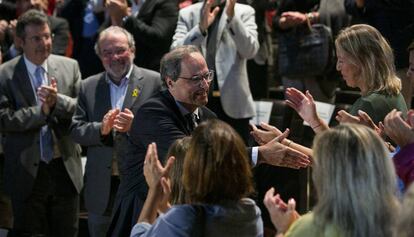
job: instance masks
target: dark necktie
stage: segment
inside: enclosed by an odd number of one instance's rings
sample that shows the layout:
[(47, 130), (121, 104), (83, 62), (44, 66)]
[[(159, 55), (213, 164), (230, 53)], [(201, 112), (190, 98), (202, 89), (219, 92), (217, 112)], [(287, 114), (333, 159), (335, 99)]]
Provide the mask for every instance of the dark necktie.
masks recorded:
[(192, 132), (198, 124), (197, 121), (197, 115), (193, 113), (188, 113), (188, 114), (184, 116), (186, 117), (189, 127), (190, 131)]
[[(40, 132), (41, 160), (45, 162), (45, 163), (49, 163), (52, 160), (53, 156), (53, 142), (52, 133), (48, 125), (46, 125), (42, 127)], [(36, 68), (35, 75), (35, 89), (37, 92), (37, 90), (43, 83), (44, 73), (44, 69), (40, 66)]]

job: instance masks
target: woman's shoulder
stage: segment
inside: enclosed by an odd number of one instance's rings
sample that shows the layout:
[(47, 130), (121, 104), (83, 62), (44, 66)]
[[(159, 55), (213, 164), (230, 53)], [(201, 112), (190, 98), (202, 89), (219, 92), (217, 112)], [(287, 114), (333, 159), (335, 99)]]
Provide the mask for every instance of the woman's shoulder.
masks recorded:
[(309, 213), (302, 216), (295, 222), (292, 225), (289, 229), (285, 236), (286, 237), (304, 236), (311, 237), (317, 237), (315, 236), (322, 237), (340, 237), (342, 236), (335, 227), (329, 224), (322, 227), (316, 223), (315, 218), (316, 218), (314, 214), (313, 213)]

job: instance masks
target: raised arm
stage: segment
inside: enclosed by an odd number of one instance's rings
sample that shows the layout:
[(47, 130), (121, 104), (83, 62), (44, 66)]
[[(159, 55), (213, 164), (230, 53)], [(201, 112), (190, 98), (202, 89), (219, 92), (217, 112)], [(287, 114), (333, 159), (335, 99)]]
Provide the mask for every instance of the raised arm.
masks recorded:
[(323, 131), (329, 129), (329, 127), (318, 115), (316, 110), (316, 106), (314, 102), (312, 95), (308, 91), (304, 94), (300, 91), (296, 89), (291, 87), (286, 89), (286, 103), (298, 113), (303, 120), (310, 124), (311, 128), (313, 129), (316, 134)]

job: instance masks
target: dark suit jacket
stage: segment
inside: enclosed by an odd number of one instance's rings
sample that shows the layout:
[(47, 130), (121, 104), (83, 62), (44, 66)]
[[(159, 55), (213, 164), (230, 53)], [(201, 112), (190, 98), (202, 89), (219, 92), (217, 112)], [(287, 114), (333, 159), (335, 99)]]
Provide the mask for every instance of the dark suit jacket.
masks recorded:
[[(101, 123), (104, 116), (111, 108), (110, 87), (105, 78), (106, 73), (104, 72), (88, 78), (81, 83), (81, 88), (78, 99), (78, 105), (72, 120), (71, 131), (71, 135), (74, 141), (84, 146), (88, 147), (87, 152), (87, 160), (85, 172), (85, 188), (84, 192), (85, 198), (85, 205), (89, 212), (102, 215), (105, 211), (107, 207), (110, 195), (111, 185), (111, 178), (112, 160), (114, 152), (117, 153), (117, 142), (122, 141), (118, 137), (124, 135), (118, 132), (114, 139), (111, 134), (104, 140), (100, 133)], [(125, 108), (140, 107), (144, 101), (161, 89), (161, 81), (159, 73), (134, 66), (130, 78), (123, 106)], [(138, 92), (138, 96), (134, 96), (134, 90)]]
[[(121, 155), (123, 160), (120, 167), (121, 177), (122, 177), (114, 209), (112, 223), (107, 236), (126, 236), (136, 222), (142, 206), (125, 202), (137, 202), (137, 200), (141, 200), (140, 204), (142, 205), (147, 193), (147, 186), (143, 172), (143, 164), (145, 157), (147, 146), (152, 142), (156, 142), (158, 150), (158, 155), (161, 161), (163, 161), (170, 145), (177, 139), (191, 135), (188, 122), (181, 113), (173, 97), (167, 89), (150, 98), (137, 110), (129, 135), (129, 145), (124, 149), (125, 153)], [(214, 113), (204, 106), (199, 108), (199, 116), (201, 121), (216, 117)], [(125, 210), (125, 207), (133, 207), (133, 210)]]
[(134, 37), (136, 45), (136, 51), (135, 64), (142, 67), (154, 70), (159, 71), (160, 60), (163, 55), (169, 51), (172, 39), (177, 22), (178, 16), (178, 0), (146, 0), (142, 6), (137, 17), (128, 17), (124, 23), (124, 28), (128, 30)]
[(62, 56), (50, 55), (47, 61), (48, 65), (48, 73), (50, 77), (55, 77), (57, 81), (58, 95), (56, 105), (52, 113), (47, 117), (41, 112), (41, 108), (36, 104), (36, 100), (23, 57), (20, 56), (0, 66), (0, 132), (4, 135), (3, 145), (5, 160), (5, 181), (6, 191), (11, 195), (12, 199), (24, 200), (31, 193), (34, 181), (37, 175), (40, 158), (40, 138), (39, 133), (42, 126), (48, 124), (57, 139), (57, 143), (66, 169), (77, 191), (80, 192), (82, 185), (82, 176), (80, 154), (80, 146), (74, 143), (68, 134), (72, 116), (76, 106), (76, 97), (78, 93), (81, 78), (78, 65), (76, 61)]

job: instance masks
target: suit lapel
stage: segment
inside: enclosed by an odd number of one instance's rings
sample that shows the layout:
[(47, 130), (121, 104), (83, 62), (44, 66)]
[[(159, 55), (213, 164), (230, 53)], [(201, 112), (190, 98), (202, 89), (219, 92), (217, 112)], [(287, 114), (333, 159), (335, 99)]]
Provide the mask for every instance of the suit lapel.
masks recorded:
[(58, 90), (62, 88), (58, 88), (63, 85), (57, 81), (58, 79), (56, 78), (60, 78), (58, 76), (58, 70), (57, 66), (53, 60), (48, 60), (52, 58), (51, 57), (50, 55), (47, 61), (48, 68), (47, 75), (48, 85), (52, 84), (51, 83), (51, 79), (55, 79), (57, 83)]
[(143, 76), (141, 71), (138, 67), (134, 66), (133, 67), (133, 68), (128, 85), (123, 104), (122, 108), (131, 108), (140, 96), (144, 85), (143, 80)]
[(189, 126), (188, 121), (182, 114), (176, 103), (175, 99), (174, 98), (167, 89), (166, 91), (162, 92), (163, 94), (166, 98), (168, 102), (167, 107), (172, 109), (176, 116), (177, 116), (178, 124), (181, 128), (181, 130), (185, 132), (186, 135), (191, 135), (192, 131), (189, 130)]
[(14, 75), (18, 85), (20, 86), (22, 92), (22, 96), (26, 99), (27, 103), (32, 106), (36, 105), (37, 103), (33, 88), (30, 81), (30, 77), (26, 66), (24, 60), (23, 56), (21, 56), (21, 57), (17, 64)]
[(102, 119), (104, 115), (108, 112), (108, 110), (112, 109), (109, 84), (105, 81), (105, 77), (106, 73), (102, 73), (102, 75), (98, 82), (97, 88), (95, 93), (97, 93), (95, 97), (96, 99), (95, 103), (96, 105), (96, 109), (98, 118), (96, 119), (100, 120)]
[(222, 35), (227, 23), (226, 17), (227, 3), (224, 9), (221, 16), (219, 20), (217, 36), (216, 41), (216, 52), (218, 51), (218, 47), (221, 42)]

